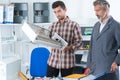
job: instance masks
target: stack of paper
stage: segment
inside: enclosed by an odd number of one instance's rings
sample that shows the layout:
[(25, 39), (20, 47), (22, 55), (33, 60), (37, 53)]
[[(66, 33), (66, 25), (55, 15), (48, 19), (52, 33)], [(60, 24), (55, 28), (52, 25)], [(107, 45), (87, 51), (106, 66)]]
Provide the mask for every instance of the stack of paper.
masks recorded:
[(81, 80), (94, 80), (96, 77), (93, 75), (89, 75), (85, 77), (80, 79)]

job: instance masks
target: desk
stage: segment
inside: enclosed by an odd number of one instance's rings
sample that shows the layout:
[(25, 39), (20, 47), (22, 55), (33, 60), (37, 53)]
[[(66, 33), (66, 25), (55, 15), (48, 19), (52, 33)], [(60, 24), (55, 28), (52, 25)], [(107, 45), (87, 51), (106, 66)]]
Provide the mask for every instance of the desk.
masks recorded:
[[(99, 77), (97, 79), (96, 76), (93, 75), (88, 75), (87, 77), (86, 75), (83, 74), (72, 74), (72, 75), (67, 76), (60, 79), (60, 78), (57, 77), (58, 78), (54, 77), (54, 78), (44, 77), (44, 78), (36, 78), (34, 80), (114, 80), (114, 79), (112, 79), (113, 76), (111, 76), (111, 78), (106, 77), (108, 76), (108, 74), (106, 74)], [(28, 80), (28, 79), (23, 79), (23, 80)], [(117, 80), (116, 78), (115, 80)], [(110, 74), (109, 74), (110, 75)]]

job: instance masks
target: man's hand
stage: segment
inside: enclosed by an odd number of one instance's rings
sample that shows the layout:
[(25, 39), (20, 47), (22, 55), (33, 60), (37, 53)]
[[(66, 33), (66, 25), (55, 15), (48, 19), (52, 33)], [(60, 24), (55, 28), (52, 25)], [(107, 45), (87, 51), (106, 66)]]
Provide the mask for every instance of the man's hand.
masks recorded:
[(113, 62), (111, 66), (111, 71), (113, 72), (117, 70), (118, 68), (118, 66), (116, 62)]
[(71, 46), (66, 46), (64, 49), (64, 51), (68, 51), (73, 50), (72, 46), (70, 45)]
[(89, 67), (88, 69), (87, 67), (84, 72), (85, 75), (88, 75), (90, 71)]

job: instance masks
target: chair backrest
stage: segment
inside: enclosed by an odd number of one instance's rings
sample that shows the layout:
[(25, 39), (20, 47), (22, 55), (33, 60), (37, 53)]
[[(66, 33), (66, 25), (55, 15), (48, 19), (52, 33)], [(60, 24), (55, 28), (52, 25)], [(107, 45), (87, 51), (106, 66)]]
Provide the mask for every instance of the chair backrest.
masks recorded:
[(43, 47), (38, 47), (34, 49), (33, 49), (31, 54), (30, 67), (30, 75), (33, 77), (42, 77), (46, 76), (47, 68), (47, 61), (50, 53), (49, 50)]

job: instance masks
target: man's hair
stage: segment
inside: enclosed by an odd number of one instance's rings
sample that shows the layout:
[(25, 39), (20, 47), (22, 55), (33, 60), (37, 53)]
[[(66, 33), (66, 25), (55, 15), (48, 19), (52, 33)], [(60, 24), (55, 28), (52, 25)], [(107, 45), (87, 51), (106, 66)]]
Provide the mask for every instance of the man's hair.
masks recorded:
[(64, 3), (64, 2), (61, 1), (57, 1), (53, 3), (52, 6), (53, 9), (59, 7), (59, 6), (63, 9), (67, 8), (66, 7)]
[(101, 8), (110, 8), (110, 4), (105, 0), (95, 0), (93, 3), (94, 7), (95, 6), (99, 4), (101, 6), (103, 7)]

